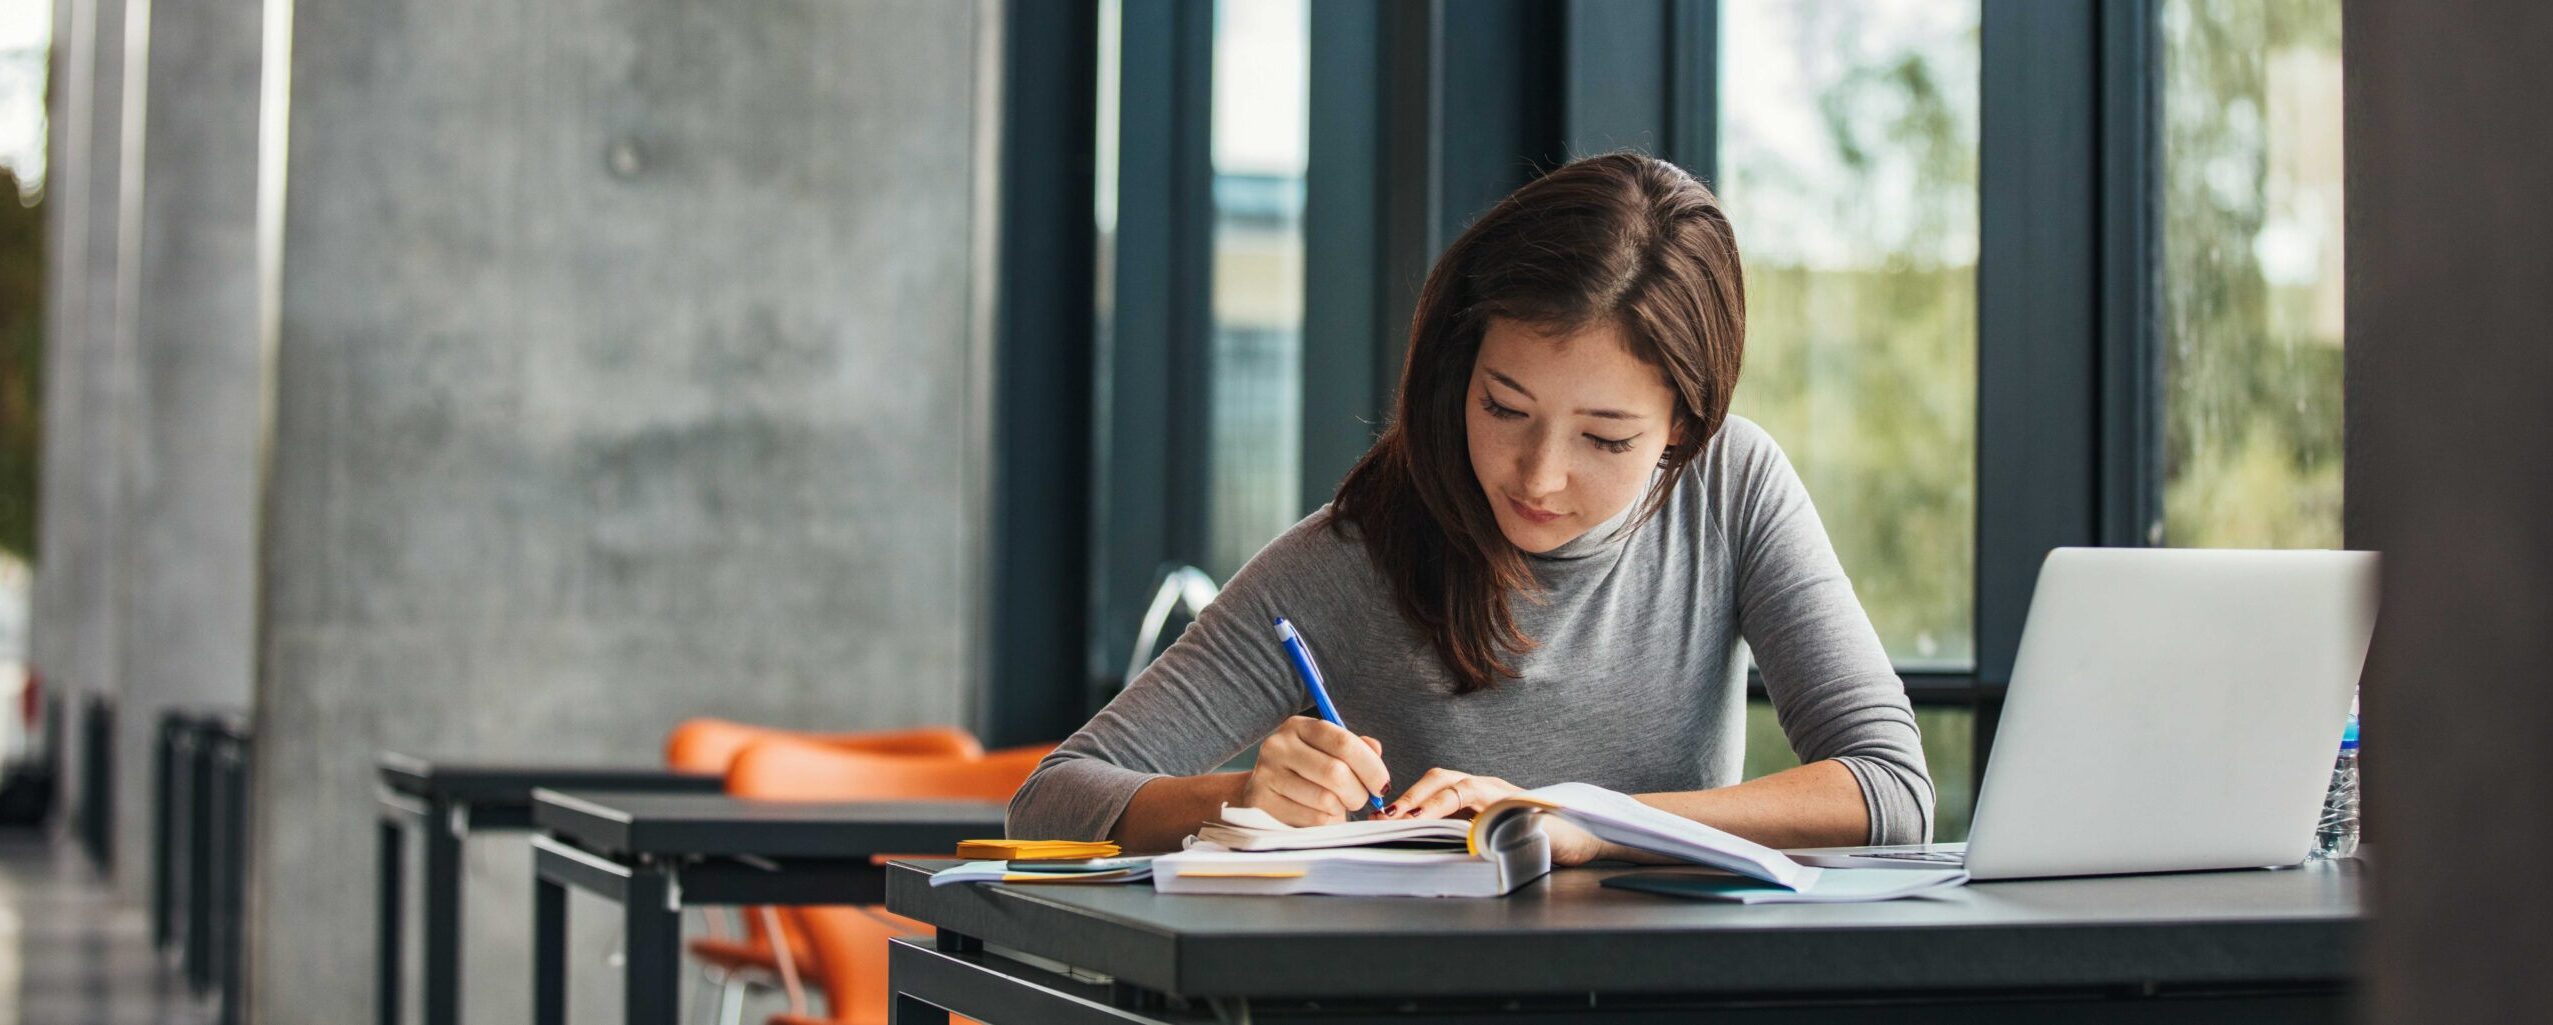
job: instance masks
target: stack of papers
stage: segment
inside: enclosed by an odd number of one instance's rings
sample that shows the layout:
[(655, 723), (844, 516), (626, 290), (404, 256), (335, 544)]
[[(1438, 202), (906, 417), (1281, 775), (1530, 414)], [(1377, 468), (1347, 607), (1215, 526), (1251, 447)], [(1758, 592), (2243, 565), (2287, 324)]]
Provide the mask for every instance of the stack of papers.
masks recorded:
[(1549, 872), (1549, 841), (1526, 815), (1503, 820), (1496, 829), (1476, 829), (1476, 823), (1459, 820), (1375, 820), (1310, 827), (1290, 827), (1259, 809), (1226, 805), (1217, 821), (1203, 826), (1184, 851), (1156, 859), (1155, 888), (1162, 893), (1263, 894), (1326, 894), (1359, 896), (1498, 897)]
[(961, 841), (954, 855), (960, 859), (1018, 861), (1069, 860), (1117, 857), (1122, 851), (1115, 842), (1094, 841), (983, 839)]
[(1290, 827), (1258, 808), (1224, 805), (1219, 820), (1203, 824), (1193, 839), (1196, 844), (1210, 843), (1229, 851), (1274, 851), (1350, 847), (1395, 847), (1459, 851), (1467, 851), (1470, 822), (1456, 819), (1412, 819), (1353, 821), (1314, 827)]
[(1299, 894), (1435, 897), (1484, 897), (1501, 895), (1549, 871), (1547, 844), (1537, 844), (1506, 858), (1477, 857), (1459, 849), (1434, 851), (1380, 848), (1339, 848), (1301, 851), (1239, 852), (1202, 842), (1181, 853), (1157, 858), (1156, 890), (1165, 893), (1253, 894), (1264, 895)]

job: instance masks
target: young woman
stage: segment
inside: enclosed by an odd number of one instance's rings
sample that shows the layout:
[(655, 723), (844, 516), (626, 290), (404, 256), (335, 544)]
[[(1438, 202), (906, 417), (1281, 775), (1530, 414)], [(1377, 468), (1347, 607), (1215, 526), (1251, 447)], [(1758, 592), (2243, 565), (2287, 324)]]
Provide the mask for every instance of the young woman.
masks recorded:
[[(1906, 697), (1794, 471), (1760, 427), (1726, 414), (1740, 369), (1745, 305), (1735, 240), (1713, 194), (1671, 163), (1614, 153), (1570, 163), (1509, 195), (1462, 235), (1435, 265), (1419, 299), (1393, 421), (1324, 507), (1264, 547), (1166, 653), (1037, 769), (1010, 804), (1013, 836), (1116, 839), (1132, 850), (1170, 849), (1226, 803), (1259, 807), (1292, 824), (1336, 822), (1385, 794), (1388, 816), (1464, 816), (1519, 789), (1575, 779), (1634, 794), (1647, 803), (1777, 847), (1919, 842), (1929, 839), (1933, 792)], [(1741, 784), (1746, 697), (1740, 639), (1751, 648), (1782, 727), (1803, 766)], [(1315, 718), (1270, 623), (1289, 616), (1318, 654), (1339, 716), (1362, 736)], [(1557, 863), (1631, 856), (1570, 828), (1553, 835)], [(1249, 772), (1211, 771), (1255, 743), (1260, 754)]]

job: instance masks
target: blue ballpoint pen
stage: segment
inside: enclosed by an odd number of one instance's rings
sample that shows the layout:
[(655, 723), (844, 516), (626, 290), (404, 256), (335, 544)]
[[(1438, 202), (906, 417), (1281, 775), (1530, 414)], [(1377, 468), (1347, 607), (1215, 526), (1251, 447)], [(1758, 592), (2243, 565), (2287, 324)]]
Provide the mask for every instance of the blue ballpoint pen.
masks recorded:
[[(1296, 671), (1310, 693), (1321, 718), (1334, 725), (1346, 729), (1327, 692), (1322, 675), (1297, 629), (1284, 616), (1274, 618), (1274, 625)], [(1368, 795), (1372, 814), (1381, 815), (1385, 805), (1379, 795)]]

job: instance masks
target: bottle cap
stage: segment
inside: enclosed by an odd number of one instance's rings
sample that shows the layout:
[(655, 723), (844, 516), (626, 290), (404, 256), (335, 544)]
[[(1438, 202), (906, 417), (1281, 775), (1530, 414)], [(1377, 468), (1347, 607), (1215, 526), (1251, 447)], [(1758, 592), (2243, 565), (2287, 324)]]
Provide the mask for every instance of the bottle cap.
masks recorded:
[(2358, 749), (2360, 742), (2360, 729), (2358, 717), (2353, 714), (2348, 720), (2341, 741), (2341, 750), (2346, 751)]

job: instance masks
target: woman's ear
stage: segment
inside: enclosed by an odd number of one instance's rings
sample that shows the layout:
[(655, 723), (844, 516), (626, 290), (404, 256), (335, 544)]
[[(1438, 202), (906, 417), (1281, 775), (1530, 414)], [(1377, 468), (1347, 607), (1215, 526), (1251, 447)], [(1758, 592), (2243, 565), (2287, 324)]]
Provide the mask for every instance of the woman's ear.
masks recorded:
[(1685, 427), (1688, 417), (1678, 416), (1672, 420), (1668, 436), (1668, 443), (1661, 453), (1658, 466), (1662, 469), (1670, 465), (1678, 454), (1685, 451), (1687, 432)]

